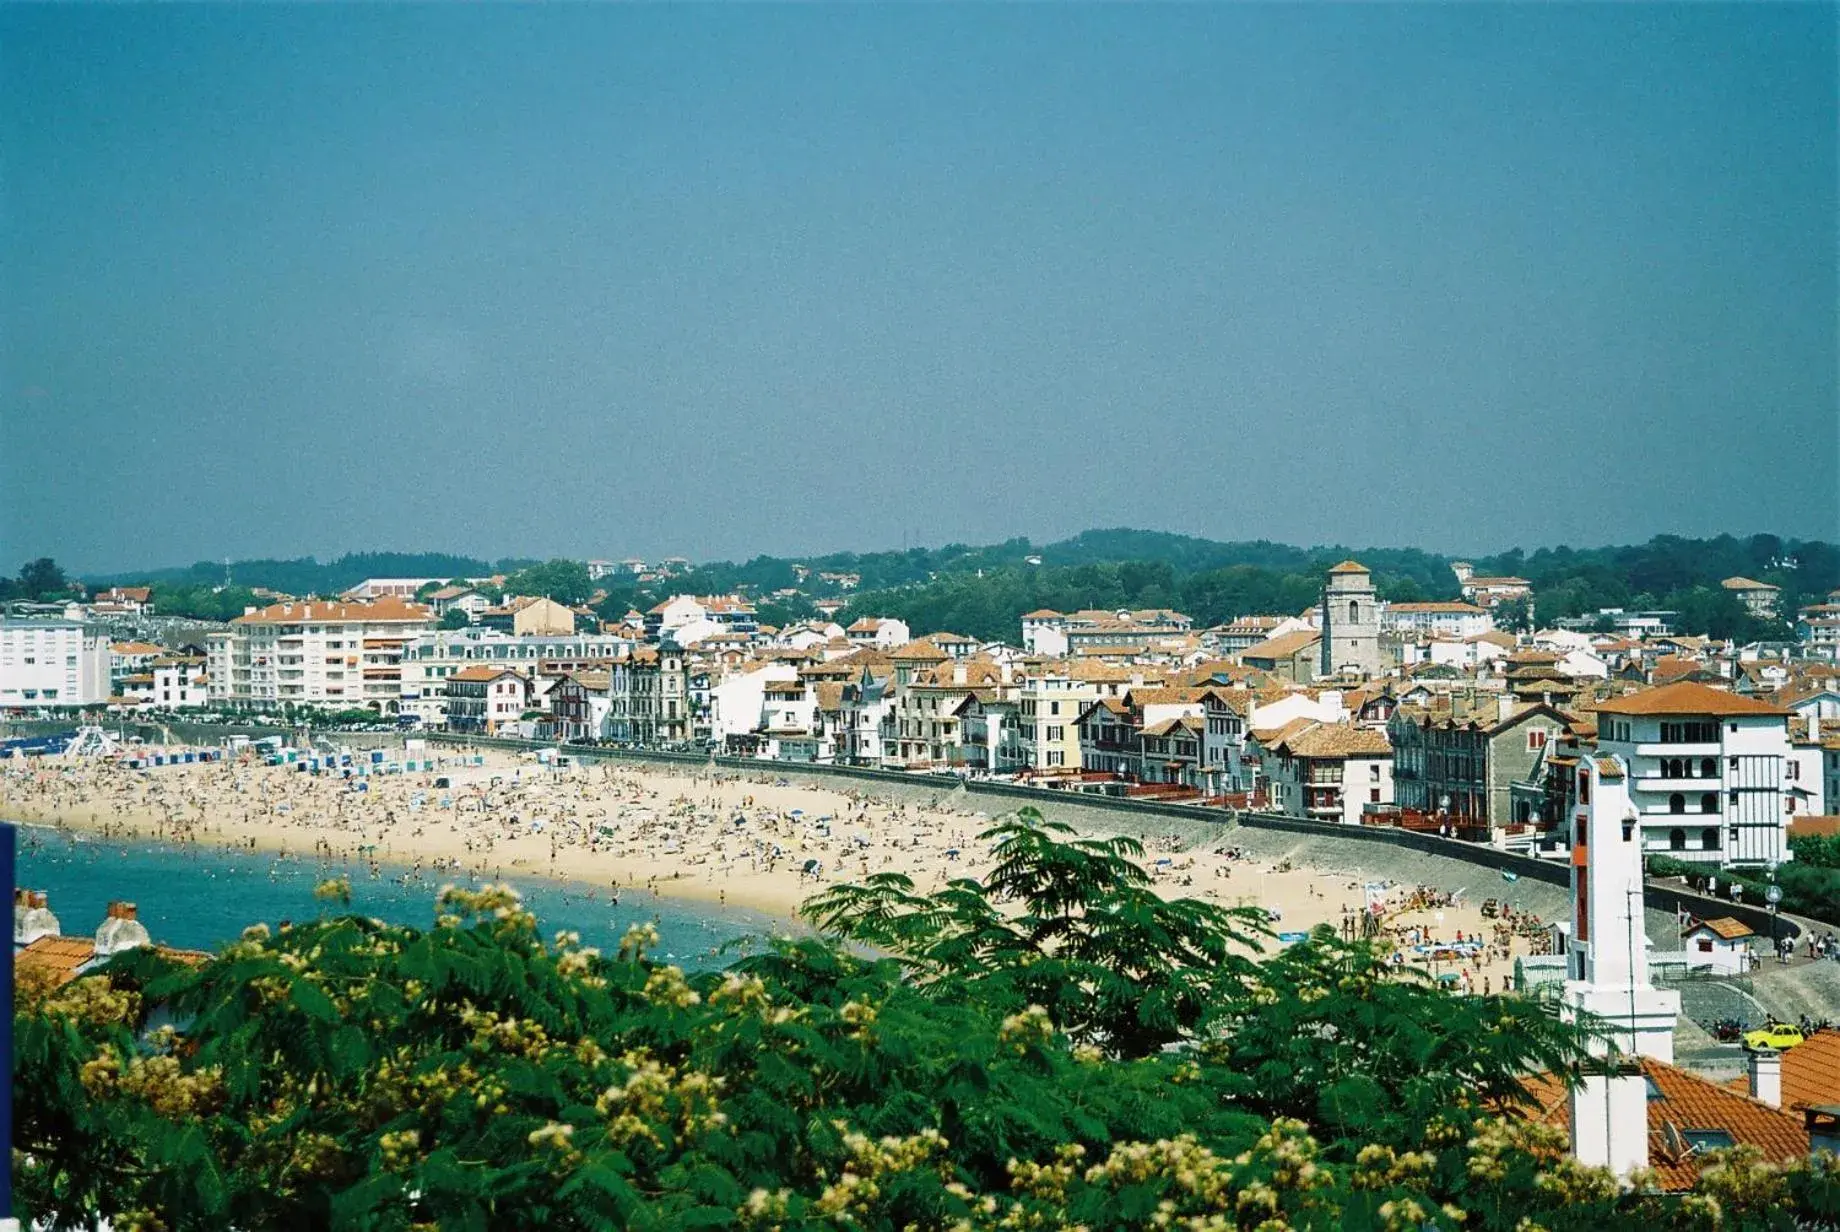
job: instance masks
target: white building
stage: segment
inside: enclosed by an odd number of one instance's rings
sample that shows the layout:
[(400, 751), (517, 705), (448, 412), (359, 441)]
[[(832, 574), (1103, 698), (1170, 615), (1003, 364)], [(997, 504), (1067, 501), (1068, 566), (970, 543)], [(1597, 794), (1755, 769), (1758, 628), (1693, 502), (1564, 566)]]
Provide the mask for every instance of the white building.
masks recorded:
[(205, 664), (196, 658), (176, 656), (159, 660), (151, 665), (153, 704), (166, 709), (189, 709), (202, 708), (208, 704), (209, 698)]
[(109, 696), (110, 668), (108, 639), (90, 634), (80, 622), (25, 619), (0, 619), (0, 710), (77, 706), (105, 702)]
[(709, 733), (719, 749), (725, 748), (730, 737), (755, 732), (762, 727), (765, 692), (769, 684), (791, 682), (797, 679), (797, 669), (791, 662), (767, 662), (753, 671), (739, 672), (710, 687)]
[(475, 626), (463, 629), (423, 631), (408, 645), (403, 655), (400, 712), (419, 716), (426, 723), (439, 726), (444, 720), (446, 700), (445, 680), (470, 666), (487, 666), (512, 669), (534, 680), (542, 674), (588, 670), (608, 670), (610, 664), (632, 654), (633, 640), (602, 633), (519, 636)]
[(365, 707), (390, 716), (402, 711), (404, 653), (417, 635), (434, 629), (435, 619), (429, 608), (392, 597), (367, 603), (311, 601), (279, 603), (251, 611), (231, 622), (236, 638), (229, 649), (230, 680), (226, 701), (233, 706), (262, 709), (291, 704), (337, 709)]
[(1393, 804), (1393, 750), (1386, 731), (1380, 729), (1337, 723), (1307, 725), (1275, 741), (1264, 761), (1273, 807), (1284, 814), (1338, 824), (1361, 825), (1367, 805)]
[(1041, 609), (1025, 614), (1021, 619), (1021, 638), (1023, 647), (1031, 653), (1047, 657), (1061, 657), (1067, 655), (1068, 641), (1065, 632), (1068, 617), (1051, 609)]
[(1627, 794), (1640, 829), (1639, 848), (1691, 862), (1719, 865), (1771, 866), (1791, 858), (1786, 839), (1789, 810), (1785, 799), (1791, 753), (1785, 709), (1696, 682), (1683, 681), (1612, 699), (1598, 705), (1599, 750), (1628, 767)]
[(845, 631), (845, 635), (852, 645), (860, 647), (873, 647), (890, 651), (913, 640), (907, 622), (892, 618), (863, 617), (852, 623)]
[(1465, 638), (1491, 631), (1494, 627), (1493, 618), (1487, 610), (1465, 602), (1400, 602), (1384, 605), (1384, 621), (1387, 628), (1399, 633), (1438, 634), (1456, 638)]
[(1750, 971), (1755, 957), (1752, 947), (1755, 931), (1732, 916), (1697, 921), (1684, 930), (1682, 940), (1689, 968), (1705, 968), (1717, 974), (1740, 975)]
[(1564, 1012), (1574, 1018), (1589, 1016), (1608, 1029), (1604, 1037), (1593, 1037), (1590, 1046), (1597, 1055), (1613, 1058), (1609, 1073), (1586, 1073), (1569, 1093), (1572, 1154), (1584, 1164), (1610, 1168), (1622, 1177), (1648, 1165), (1648, 1082), (1635, 1057), (1649, 1057), (1670, 1065), (1673, 1060), (1673, 1031), (1680, 1007), (1680, 993), (1652, 987), (1644, 926), (1643, 835), (1629, 764), (1620, 756), (1601, 756), (1581, 758), (1574, 788), (1572, 882), (1573, 917), (1567, 943), (1567, 976), (1563, 1001)]
[(343, 592), (340, 597), (349, 600), (368, 601), (385, 598), (413, 600), (423, 586), (446, 584), (447, 578), (368, 578)]

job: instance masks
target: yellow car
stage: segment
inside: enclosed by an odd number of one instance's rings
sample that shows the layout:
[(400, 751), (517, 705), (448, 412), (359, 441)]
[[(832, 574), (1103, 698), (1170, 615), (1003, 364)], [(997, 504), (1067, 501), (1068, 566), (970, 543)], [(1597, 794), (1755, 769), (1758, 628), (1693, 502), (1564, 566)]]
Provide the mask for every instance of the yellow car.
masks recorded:
[(1804, 1035), (1797, 1027), (1779, 1023), (1773, 1023), (1761, 1028), (1747, 1032), (1743, 1037), (1743, 1042), (1746, 1047), (1752, 1049), (1768, 1048), (1778, 1050), (1786, 1050), (1804, 1042)]

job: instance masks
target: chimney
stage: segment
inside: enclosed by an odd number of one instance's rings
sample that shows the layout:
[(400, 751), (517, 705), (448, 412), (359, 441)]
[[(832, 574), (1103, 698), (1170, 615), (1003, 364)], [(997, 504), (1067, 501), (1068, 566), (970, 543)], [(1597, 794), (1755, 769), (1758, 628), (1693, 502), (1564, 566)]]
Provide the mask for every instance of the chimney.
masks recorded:
[(1781, 1107), (1782, 1091), (1781, 1053), (1773, 1049), (1761, 1048), (1750, 1051), (1748, 1057), (1748, 1087), (1750, 1096), (1777, 1109)]
[(1504, 694), (1497, 698), (1498, 716), (1498, 721), (1505, 721), (1512, 717), (1516, 703), (1515, 698), (1509, 694)]
[(1649, 1166), (1647, 1081), (1639, 1060), (1624, 1056), (1589, 1068), (1569, 1094), (1571, 1118), (1571, 1154), (1583, 1165), (1608, 1168), (1623, 1178)]

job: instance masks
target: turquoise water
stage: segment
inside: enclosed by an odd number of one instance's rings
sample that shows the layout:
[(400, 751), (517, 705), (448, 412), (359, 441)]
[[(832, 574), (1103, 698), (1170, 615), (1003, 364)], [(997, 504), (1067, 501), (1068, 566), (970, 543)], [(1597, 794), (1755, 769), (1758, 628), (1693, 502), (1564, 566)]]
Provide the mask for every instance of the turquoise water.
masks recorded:
[[(235, 939), (249, 923), (310, 920), (328, 909), (313, 897), (313, 887), (330, 876), (348, 875), (352, 888), (351, 913), (424, 928), (433, 921), (435, 896), (443, 883), (463, 881), (461, 875), (429, 873), (413, 876), (406, 869), (384, 866), (376, 877), (367, 864), (204, 849), (144, 842), (114, 842), (23, 826), (19, 830), (18, 885), (44, 891), (65, 935), (89, 935), (101, 922), (109, 900), (134, 901), (139, 917), (157, 943), (208, 950)], [(612, 953), (629, 925), (650, 921), (659, 928), (661, 943), (654, 955), (692, 969), (722, 966), (734, 956), (717, 952), (734, 939), (788, 931), (789, 924), (749, 910), (660, 898), (635, 890), (623, 893), (617, 906), (608, 904), (604, 889), (589, 901), (586, 886), (536, 877), (508, 877), (534, 912), (546, 938), (562, 928), (580, 932), (583, 943)]]

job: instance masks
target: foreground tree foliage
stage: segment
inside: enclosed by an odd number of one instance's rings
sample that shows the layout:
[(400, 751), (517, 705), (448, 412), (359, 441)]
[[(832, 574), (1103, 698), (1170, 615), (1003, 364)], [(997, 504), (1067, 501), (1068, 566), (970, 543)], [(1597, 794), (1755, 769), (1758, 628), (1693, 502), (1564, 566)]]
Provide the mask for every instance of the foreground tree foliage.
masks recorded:
[(1631, 1229), (1779, 1227), (1840, 1212), (1833, 1164), (1772, 1168), (1738, 1152), (1707, 1170), (1702, 1193), (1677, 1199), (1630, 1192), (1564, 1158), (1564, 1142), (1515, 1114), (1523, 1072), (1578, 1063), (1579, 1036), (1514, 998), (1462, 998), (1387, 967), (1375, 950), (1322, 933), (1259, 962), (1247, 957), (1261, 920), (1199, 903), (1156, 900), (1128, 842), (1080, 842), (1027, 814), (992, 831), (1000, 859), (990, 875), (927, 900), (896, 878), (831, 890), (808, 909), (832, 936), (768, 942), (724, 971), (691, 976), (645, 957), (656, 934), (635, 926), (616, 955), (601, 955), (567, 934), (546, 942), (512, 891), (448, 890), (428, 931), (340, 916), (271, 933), (260, 925), (198, 969), (139, 952), (58, 990), (24, 985), (17, 1024), (18, 1190), (24, 1214), (46, 1227), (79, 1228), (104, 1215), (119, 1229), (705, 1228), (780, 1229)]

